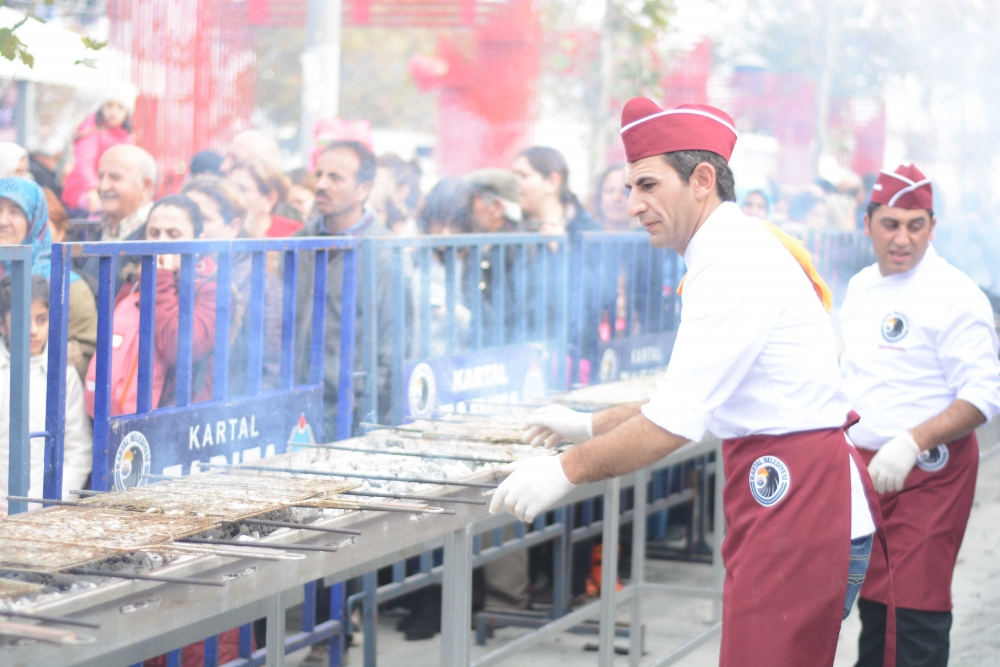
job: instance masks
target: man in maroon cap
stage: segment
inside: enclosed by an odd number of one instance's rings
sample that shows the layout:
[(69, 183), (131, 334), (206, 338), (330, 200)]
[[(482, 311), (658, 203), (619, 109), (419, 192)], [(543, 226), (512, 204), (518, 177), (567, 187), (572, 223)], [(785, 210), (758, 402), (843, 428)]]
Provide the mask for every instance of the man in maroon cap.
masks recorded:
[[(938, 256), (930, 242), (935, 225), (932, 184), (915, 166), (907, 164), (878, 176), (864, 222), (878, 262), (853, 276), (840, 312), (844, 351), (841, 361), (844, 389), (862, 420), (848, 432), (866, 461), (880, 499), (889, 546), (889, 560), (896, 587), (898, 665), (908, 667), (944, 667), (948, 662), (951, 615), (951, 578), (973, 502), (979, 455), (974, 429), (1000, 412), (1000, 361), (991, 305), (973, 281)], [(882, 653), (887, 597), (886, 562), (877, 544), (859, 602), (862, 625), (858, 666), (878, 665)]]
[[(588, 415), (552, 405), (527, 418), (525, 440), (552, 446), (565, 439), (580, 443), (561, 455), (530, 458), (507, 467), (510, 474), (495, 492), (490, 511), (502, 508), (529, 522), (577, 484), (620, 475), (650, 464), (709, 431), (724, 439), (724, 509), (728, 530), (721, 552), (727, 569), (723, 598), (721, 665), (828, 666), (833, 663), (841, 623), (861, 586), (872, 543), (874, 490), (857, 453), (846, 441), (844, 429), (850, 406), (840, 387), (834, 336), (823, 296), (829, 293), (801, 248), (764, 221), (746, 217), (735, 203), (734, 178), (728, 164), (737, 136), (731, 117), (718, 109), (693, 104), (666, 111), (648, 99), (631, 99), (622, 112), (622, 135), (628, 162), (629, 216), (638, 217), (656, 247), (672, 248), (683, 255), (688, 271), (678, 290), (683, 299), (681, 322), (664, 382), (649, 400)], [(886, 667), (895, 666), (891, 638), (887, 645)]]

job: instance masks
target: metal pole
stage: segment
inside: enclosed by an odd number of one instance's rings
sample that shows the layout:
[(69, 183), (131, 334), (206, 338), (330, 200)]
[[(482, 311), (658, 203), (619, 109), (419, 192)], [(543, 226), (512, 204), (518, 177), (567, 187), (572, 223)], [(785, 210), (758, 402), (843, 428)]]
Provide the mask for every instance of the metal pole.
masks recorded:
[(299, 133), (301, 154), (306, 165), (312, 148), (312, 135), (315, 121), (321, 118), (336, 118), (339, 112), (340, 56), (342, 1), (338, 0), (308, 0), (306, 49), (301, 58), (303, 79), (302, 94), (302, 110)]
[[(362, 584), (364, 593), (362, 611), (362, 627), (364, 636), (363, 649), (363, 664), (367, 667), (377, 667), (377, 602), (376, 598), (377, 592), (377, 572), (370, 572), (362, 575)], [(349, 606), (347, 610), (348, 616), (344, 622), (350, 624), (349, 611)]]
[(285, 663), (285, 621), (284, 590), (267, 598), (266, 651), (266, 667), (283, 667)]
[(607, 481), (605, 487), (603, 507), (603, 528), (599, 644), (599, 659), (598, 663), (600, 667), (612, 667), (614, 655), (615, 617), (615, 596), (617, 579), (620, 490), (620, 478), (616, 477)]
[(441, 667), (465, 667), (470, 664), (471, 654), (470, 632), (471, 624), (472, 550), (472, 525), (466, 525), (444, 536), (444, 557), (442, 601), (442, 622)]
[(69, 300), (70, 278), (70, 264), (66, 246), (53, 243), (51, 259), (50, 292), (50, 319), (46, 405), (46, 430), (51, 436), (46, 443), (43, 488), (43, 498), (62, 498), (63, 454), (66, 401), (65, 402)]
[[(28, 496), (30, 484), (30, 433), (29, 412), (30, 395), (29, 384), (30, 354), (30, 322), (31, 292), (30, 253), (27, 259), (12, 261), (12, 275), (11, 330), (9, 334), (10, 369), (9, 420), (9, 454), (8, 491), (9, 495)], [(11, 501), (8, 506), (8, 514), (27, 512), (27, 503), (23, 501)]]
[[(721, 440), (716, 449), (715, 470), (713, 545), (713, 556), (712, 563), (714, 588), (719, 591), (723, 589), (725, 577), (725, 569), (721, 554), (721, 547), (723, 542), (725, 530), (725, 520), (723, 512), (723, 490), (725, 483), (725, 476), (723, 464), (722, 444)], [(721, 621), (722, 616), (722, 600), (719, 596), (713, 600), (713, 622)]]
[(641, 613), (641, 596), (644, 579), (646, 536), (646, 525), (647, 489), (649, 478), (649, 468), (642, 468), (634, 473), (634, 493), (632, 535), (631, 585), (636, 589), (631, 601), (630, 612), (630, 632), (629, 663), (630, 667), (638, 667), (642, 656), (643, 632)]

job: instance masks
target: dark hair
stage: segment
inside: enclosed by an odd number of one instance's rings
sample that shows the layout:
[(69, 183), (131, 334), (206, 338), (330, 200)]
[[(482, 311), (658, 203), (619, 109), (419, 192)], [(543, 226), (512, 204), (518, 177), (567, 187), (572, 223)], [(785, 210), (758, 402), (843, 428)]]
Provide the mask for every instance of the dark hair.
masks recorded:
[[(109, 127), (107, 120), (103, 117), (102, 109), (104, 102), (98, 108), (95, 114), (95, 124), (99, 127)], [(120, 127), (130, 134), (133, 131), (132, 114), (127, 112), (126, 117)]]
[(228, 182), (219, 177), (206, 174), (193, 179), (183, 186), (181, 194), (185, 195), (194, 192), (204, 195), (216, 203), (220, 214), (227, 225), (231, 225), (234, 219), (247, 220), (247, 211), (234, 187)]
[(420, 167), (416, 160), (407, 162), (395, 153), (387, 153), (377, 157), (377, 166), (391, 170), (394, 179), (397, 185), (409, 185), (409, 191), (405, 202), (408, 209), (412, 211), (420, 201), (420, 181), (422, 174)]
[(471, 231), (470, 209), (473, 187), (461, 179), (448, 177), (440, 180), (428, 194), (417, 218), (418, 227), (422, 233), (427, 233), (429, 226), (435, 222), (447, 224), (460, 233), (467, 233)]
[[(870, 202), (869, 201), (866, 212), (870, 222), (873, 218), (874, 214), (882, 205), (882, 204), (874, 202)], [(933, 209), (925, 209), (932, 221), (934, 217), (934, 213)]]
[(561, 183), (559, 197), (561, 202), (564, 206), (573, 205), (580, 209), (578, 198), (570, 191), (568, 183), (568, 166), (564, 157), (560, 152), (553, 148), (541, 146), (534, 146), (522, 151), (519, 155), (527, 160), (534, 170), (546, 178), (553, 173), (557, 173), (561, 178)]
[[(31, 275), (31, 302), (39, 301), (49, 307), (50, 293), (49, 283), (46, 278), (40, 275)], [(0, 282), (0, 319), (4, 318), (12, 309), (12, 291), (13, 293), (12, 281), (13, 275), (8, 273)]]
[(286, 176), (291, 184), (302, 187), (314, 192), (316, 183), (315, 174), (307, 169), (300, 167), (287, 172)]
[(177, 208), (184, 212), (192, 225), (194, 233), (194, 238), (198, 238), (202, 233), (204, 220), (200, 209), (196, 202), (183, 194), (176, 195), (167, 195), (156, 202), (150, 211), (149, 216), (158, 208), (167, 206)]
[(694, 171), (700, 163), (706, 163), (714, 168), (716, 175), (716, 191), (722, 201), (727, 202), (736, 202), (735, 185), (733, 173), (726, 160), (720, 155), (713, 152), (701, 150), (683, 150), (663, 154), (664, 159), (678, 174), (682, 180), (688, 183)]
[(215, 175), (221, 175), (220, 167), (224, 159), (222, 155), (215, 151), (206, 149), (198, 152), (192, 158), (190, 162), (189, 172), (192, 177), (204, 174)]
[(615, 172), (620, 171), (624, 172), (627, 166), (621, 163), (617, 163), (609, 166), (601, 173), (597, 180), (594, 196), (594, 211), (595, 217), (599, 220), (603, 220), (602, 206), (603, 204), (603, 187), (608, 176)]
[(351, 140), (338, 140), (332, 142), (323, 148), (320, 155), (339, 149), (346, 149), (354, 152), (360, 162), (356, 176), (356, 184), (369, 183), (374, 181), (376, 169), (376, 160), (374, 154), (363, 144), (357, 141)]

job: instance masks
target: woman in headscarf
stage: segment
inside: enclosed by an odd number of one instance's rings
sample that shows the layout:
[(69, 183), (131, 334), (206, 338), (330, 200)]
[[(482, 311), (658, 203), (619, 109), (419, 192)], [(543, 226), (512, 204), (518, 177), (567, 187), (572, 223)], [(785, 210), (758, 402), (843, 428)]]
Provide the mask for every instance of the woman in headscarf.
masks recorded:
[[(51, 264), (51, 236), (48, 223), (49, 211), (45, 193), (36, 183), (17, 177), (0, 178), (0, 245), (12, 245), (23, 244), (32, 246), (32, 274), (50, 278)], [(96, 349), (97, 315), (94, 296), (87, 284), (75, 273), (71, 273), (70, 279), (67, 365), (76, 367), (82, 378)], [(4, 262), (0, 268), (0, 278), (11, 270), (10, 262)]]

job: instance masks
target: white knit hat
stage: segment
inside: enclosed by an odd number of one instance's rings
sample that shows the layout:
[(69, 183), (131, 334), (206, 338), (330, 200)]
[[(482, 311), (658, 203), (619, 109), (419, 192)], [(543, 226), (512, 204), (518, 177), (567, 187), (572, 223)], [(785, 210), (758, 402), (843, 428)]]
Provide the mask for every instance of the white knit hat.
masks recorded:
[(137, 87), (130, 83), (122, 82), (111, 85), (105, 92), (102, 102), (113, 100), (119, 102), (127, 109), (130, 114), (134, 113), (136, 100), (138, 93)]

